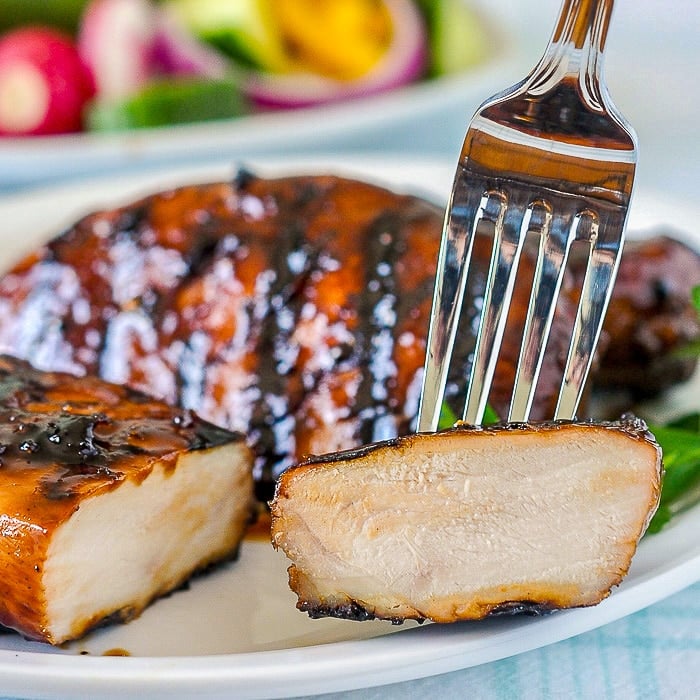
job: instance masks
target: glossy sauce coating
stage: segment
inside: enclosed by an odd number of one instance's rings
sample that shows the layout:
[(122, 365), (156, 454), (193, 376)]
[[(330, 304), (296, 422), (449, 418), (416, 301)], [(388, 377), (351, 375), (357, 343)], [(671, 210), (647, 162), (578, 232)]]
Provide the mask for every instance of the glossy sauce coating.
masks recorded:
[[(46, 501), (66, 501), (65, 507), (72, 508), (76, 499), (126, 479), (144, 480), (157, 460), (172, 461), (173, 469), (178, 454), (186, 450), (203, 449), (242, 439), (238, 435), (200, 420), (189, 411), (176, 409), (126, 387), (110, 385), (94, 377), (77, 378), (67, 374), (40, 372), (21, 360), (0, 355), (0, 473), (9, 485), (5, 492), (13, 498), (13, 507), (18, 513), (51, 510)], [(60, 518), (63, 507), (56, 504), (56, 517)]]
[[(244, 433), (255, 452), (259, 498), (267, 501), (278, 474), (307, 455), (342, 449), (411, 432), (416, 416), (443, 211), (420, 198), (398, 194), (368, 183), (325, 175), (262, 179), (242, 170), (232, 181), (190, 186), (158, 193), (131, 204), (87, 216), (0, 278), (0, 350), (30, 359), (39, 367), (100, 376), (194, 411), (215, 424)], [(459, 413), (474, 340), (474, 324), (490, 250), (489, 240), (478, 239), (475, 246), (476, 272), (470, 279), (447, 395)], [(572, 277), (566, 277), (531, 419), (551, 418), (573, 318)], [(525, 254), (490, 401), (500, 415), (506, 415), (534, 265), (532, 255)]]
[[(304, 176), (267, 180), (243, 171), (231, 182), (195, 185), (159, 193), (124, 207), (89, 215), (0, 279), (0, 348), (47, 368), (98, 375), (112, 382), (123, 383), (194, 411), (215, 424), (244, 433), (255, 450), (259, 497), (266, 501), (280, 472), (306, 455), (342, 449), (410, 432), (416, 415), (442, 221), (442, 210), (419, 198), (397, 194), (371, 184), (330, 176)], [(447, 396), (463, 397), (483, 274), (477, 274), (468, 295)], [(497, 410), (506, 411), (526, 302), (514, 307), (492, 400)], [(553, 333), (552, 350), (542, 373), (543, 396), (532, 418), (548, 416), (566, 346), (570, 311), (564, 308), (562, 329)], [(488, 240), (477, 243), (477, 259), (485, 266), (490, 254)]]
[(605, 326), (606, 338), (596, 378), (598, 384), (628, 390), (637, 397), (653, 396), (670, 385), (688, 380), (694, 371), (698, 360), (690, 354), (677, 351), (700, 337), (700, 318), (690, 303), (692, 287), (700, 284), (700, 255), (668, 232), (659, 231), (654, 237), (642, 240), (630, 240), (626, 242), (616, 283), (615, 292), (610, 304)]
[(25, 362), (6, 356), (0, 356), (0, 544), (0, 557), (3, 562), (3, 575), (0, 579), (0, 624), (7, 624), (34, 638), (44, 638), (41, 617), (44, 613), (43, 569), (50, 540), (58, 527), (69, 519), (88, 498), (102, 494), (129, 480), (142, 483), (158, 463), (169, 477), (183, 453), (242, 440), (241, 436), (205, 422), (186, 410), (174, 408), (127, 387), (111, 385), (94, 376), (78, 378), (64, 373), (38, 371)]

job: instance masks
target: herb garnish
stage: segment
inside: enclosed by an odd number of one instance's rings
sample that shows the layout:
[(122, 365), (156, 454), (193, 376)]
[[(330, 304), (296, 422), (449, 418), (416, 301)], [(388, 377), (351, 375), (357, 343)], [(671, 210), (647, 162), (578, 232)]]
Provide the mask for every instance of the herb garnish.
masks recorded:
[[(693, 413), (663, 425), (650, 424), (649, 428), (654, 435), (662, 449), (665, 471), (659, 508), (650, 524), (648, 532), (653, 533), (660, 531), (674, 515), (700, 502), (700, 413)], [(683, 349), (684, 354), (688, 353), (700, 357), (700, 338)], [(700, 317), (700, 285), (692, 289), (692, 301)]]
[(654, 435), (662, 449), (665, 472), (662, 485), (660, 505), (648, 528), (648, 532), (653, 533), (660, 531), (670, 520), (673, 516), (700, 502), (700, 413), (695, 413), (662, 426), (649, 425), (649, 428)]
[[(442, 403), (438, 425), (438, 430), (442, 430), (453, 427), (459, 420), (454, 412), (446, 402)], [(491, 406), (487, 404), (482, 422), (485, 425), (496, 423), (500, 421), (499, 417)]]

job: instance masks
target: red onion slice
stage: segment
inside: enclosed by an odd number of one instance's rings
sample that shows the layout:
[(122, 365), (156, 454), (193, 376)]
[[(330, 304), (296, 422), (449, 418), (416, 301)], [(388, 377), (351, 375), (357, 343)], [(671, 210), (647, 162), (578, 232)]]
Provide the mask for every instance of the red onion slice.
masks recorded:
[(183, 27), (166, 7), (160, 10), (156, 19), (156, 26), (152, 50), (152, 59), (160, 73), (168, 75), (189, 75), (215, 79), (223, 77), (231, 71), (231, 64), (221, 53), (197, 39)]
[(153, 77), (153, 71), (151, 51), (153, 40), (155, 16), (155, 9), (148, 0), (92, 0), (84, 11), (77, 40), (78, 50), (82, 58), (94, 75), (98, 97), (115, 100), (124, 98), (143, 86)]

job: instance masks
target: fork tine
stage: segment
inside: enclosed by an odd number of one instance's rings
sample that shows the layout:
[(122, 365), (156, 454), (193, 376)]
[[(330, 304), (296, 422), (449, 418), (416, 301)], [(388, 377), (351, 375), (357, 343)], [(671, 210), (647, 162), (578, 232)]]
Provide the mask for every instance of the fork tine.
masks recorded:
[(599, 237), (599, 224), (596, 217), (591, 222), (591, 250), (585, 274), (562, 384), (555, 413), (555, 419), (572, 419), (576, 414), (593, 357), (593, 353), (599, 338), (608, 304), (612, 295), (614, 281), (623, 247), (623, 239), (603, 240)]
[(493, 237), (493, 247), (483, 303), (483, 308), (478, 329), (463, 418), (466, 423), (478, 424), (483, 417), (495, 369), (498, 353), (500, 349), (515, 282), (516, 273), (530, 219), (529, 211), (520, 222), (506, 221), (507, 213), (517, 215), (517, 208), (508, 208), (507, 197), (501, 192), (493, 190), (484, 194), (480, 210), (483, 214), (477, 225)]
[[(417, 422), (417, 432), (432, 432), (437, 430), (458, 323), (462, 307), (468, 271), (472, 254), (476, 222), (472, 222), (470, 213), (476, 209), (476, 202), (469, 202), (470, 194), (473, 200), (474, 193), (464, 192), (458, 174), (446, 212), (438, 260), (434, 293), (428, 334), (426, 356)], [(460, 202), (463, 194), (467, 198)]]
[(530, 298), (524, 326), (522, 343), (515, 376), (513, 392), (508, 415), (508, 421), (526, 421), (529, 416), (547, 344), (571, 245), (576, 237), (581, 223), (581, 214), (577, 214), (567, 223), (553, 219), (552, 205), (545, 201), (533, 202), (533, 219), (539, 219), (539, 250)]

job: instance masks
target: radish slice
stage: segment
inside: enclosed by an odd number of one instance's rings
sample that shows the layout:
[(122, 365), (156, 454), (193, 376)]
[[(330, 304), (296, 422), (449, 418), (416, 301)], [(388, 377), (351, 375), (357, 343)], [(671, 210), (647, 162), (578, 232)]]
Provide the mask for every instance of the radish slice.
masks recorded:
[(131, 94), (144, 85), (154, 74), (152, 54), (156, 25), (156, 9), (148, 0), (93, 0), (84, 13), (78, 37), (78, 47), (82, 57), (94, 73), (99, 99), (119, 99)]
[(231, 63), (219, 52), (193, 37), (166, 7), (158, 12), (156, 30), (152, 50), (152, 60), (156, 68), (160, 73), (168, 75), (194, 76), (217, 79), (225, 76), (231, 69)]
[(75, 46), (69, 37), (53, 29), (41, 27), (27, 27), (6, 34), (0, 41), (0, 135), (15, 136), (54, 134), (79, 131), (82, 125), (83, 108), (94, 93), (94, 85), (91, 74), (82, 61)]
[(260, 107), (273, 108), (298, 108), (376, 94), (410, 83), (423, 75), (428, 62), (428, 36), (423, 17), (412, 0), (383, 0), (391, 17), (393, 32), (392, 43), (379, 63), (362, 78), (351, 81), (340, 81), (309, 73), (298, 73), (281, 75), (257, 72), (251, 75), (244, 87), (252, 102)]

